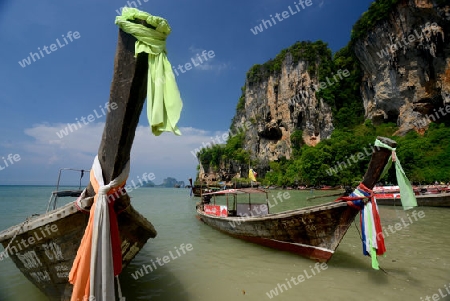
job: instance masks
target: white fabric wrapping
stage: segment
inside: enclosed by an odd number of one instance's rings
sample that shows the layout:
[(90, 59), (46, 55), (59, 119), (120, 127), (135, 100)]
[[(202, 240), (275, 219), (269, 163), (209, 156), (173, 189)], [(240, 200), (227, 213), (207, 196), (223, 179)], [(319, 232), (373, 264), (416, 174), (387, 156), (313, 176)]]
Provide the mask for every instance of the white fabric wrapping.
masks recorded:
[[(373, 218), (372, 205), (370, 201), (365, 205), (364, 214), (365, 231), (366, 243), (366, 249), (370, 254), (371, 247), (378, 248), (376, 236), (376, 233), (375, 222)], [(370, 226), (370, 230), (369, 232), (369, 228)], [(370, 223), (369, 221), (370, 218)]]
[(114, 270), (110, 229), (110, 225), (108, 201), (107, 192), (113, 188), (117, 187), (127, 179), (130, 169), (130, 165), (128, 161), (121, 174), (115, 179), (108, 184), (104, 185), (102, 170), (98, 157), (96, 155), (92, 168), (95, 177), (99, 186), (99, 190), (97, 193), (97, 197), (94, 214), (94, 225), (92, 237), (92, 245), (90, 269), (90, 295), (94, 297), (96, 301), (111, 301), (115, 300), (114, 279)]
[(369, 233), (368, 228), (369, 227), (368, 220), (369, 216), (366, 204), (365, 206), (365, 209), (363, 213), (364, 215), (364, 226), (365, 242), (364, 240), (365, 246), (365, 248), (369, 253), (370, 249), (370, 238), (368, 234)]

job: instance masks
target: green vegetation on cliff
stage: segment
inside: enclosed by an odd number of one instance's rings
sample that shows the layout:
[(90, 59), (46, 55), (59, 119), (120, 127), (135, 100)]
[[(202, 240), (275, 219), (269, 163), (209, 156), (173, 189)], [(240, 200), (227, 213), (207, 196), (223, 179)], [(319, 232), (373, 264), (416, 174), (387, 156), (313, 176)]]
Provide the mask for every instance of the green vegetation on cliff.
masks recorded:
[(333, 123), (336, 128), (349, 128), (361, 124), (364, 120), (364, 110), (363, 101), (360, 94), (360, 85), (363, 72), (362, 71), (359, 62), (351, 50), (349, 45), (336, 52), (333, 58), (333, 70), (348, 70), (350, 74), (349, 76), (345, 77), (329, 88), (319, 91), (316, 96), (324, 98), (323, 93), (328, 93), (329, 97), (328, 103), (332, 106), (334, 120)]
[(226, 145), (220, 145), (216, 144), (211, 147), (207, 148), (203, 148), (197, 153), (197, 157), (205, 169), (205, 170), (209, 170), (211, 166), (211, 168), (217, 171), (222, 163), (232, 161), (242, 164), (248, 164), (249, 162), (250, 156), (249, 152), (243, 149), (243, 145), (245, 136), (245, 132), (243, 131), (235, 135), (231, 135), (228, 139)]
[[(304, 42), (298, 43), (280, 53), (276, 58), (262, 65), (255, 65), (248, 73), (249, 81), (261, 80), (260, 76), (279, 71), (280, 60), (285, 57), (287, 52), (302, 53), (303, 58), (311, 59), (319, 54), (323, 63), (314, 66), (320, 72), (322, 80), (327, 77), (331, 78), (337, 70), (348, 70), (350, 74), (327, 88), (316, 92), (316, 97), (324, 99), (332, 107), (335, 129), (330, 139), (322, 140), (315, 148), (303, 144), (302, 131), (298, 130), (291, 134), (293, 160), (282, 158), (275, 162), (269, 162), (270, 171), (266, 173), (263, 180), (263, 184), (288, 185), (300, 184), (315, 185), (323, 184), (332, 185), (346, 184), (352, 185), (360, 181), (366, 170), (370, 157), (371, 148), (377, 136), (390, 137), (398, 142), (398, 156), (410, 180), (415, 182), (430, 183), (436, 181), (449, 181), (450, 177), (446, 171), (450, 170), (450, 129), (443, 124), (432, 124), (424, 136), (419, 136), (414, 131), (403, 137), (391, 137), (398, 127), (389, 123), (374, 128), (370, 120), (364, 121), (364, 109), (360, 91), (362, 73), (360, 64), (351, 50), (350, 44), (335, 53), (334, 57), (329, 58), (330, 51), (324, 42)], [(249, 164), (249, 153), (243, 149), (245, 134), (241, 133), (228, 140), (226, 145), (203, 149), (199, 154), (200, 162), (207, 168), (212, 167), (217, 170), (221, 163), (232, 161), (245, 165)], [(245, 106), (244, 89), (237, 108), (243, 110)], [(385, 180), (395, 183), (394, 174), (390, 173)], [(361, 158), (356, 159), (360, 153), (365, 155)], [(265, 174), (259, 170), (260, 175)]]
[(281, 72), (282, 64), (288, 53), (292, 56), (292, 64), (295, 65), (301, 60), (302, 60), (308, 63), (308, 70), (312, 76), (320, 76), (326, 73), (329, 61), (331, 61), (332, 53), (327, 44), (319, 40), (315, 42), (305, 41), (301, 42), (297, 42), (288, 48), (281, 51), (276, 57), (261, 65), (259, 64), (254, 65), (247, 73), (247, 78), (249, 85), (259, 82), (268, 78), (272, 74), (276, 74)]
[[(281, 51), (276, 57), (261, 65), (259, 64), (254, 65), (247, 73), (247, 79), (248, 85), (252, 85), (261, 81), (266, 80), (270, 75), (279, 74), (283, 63), (289, 53), (292, 59), (290, 64), (295, 65), (301, 60), (307, 63), (307, 70), (312, 78), (316, 78), (318, 82), (326, 82), (327, 78), (331, 79), (337, 69), (333, 60), (332, 51), (329, 49), (327, 44), (320, 40), (315, 42), (305, 41), (301, 42), (297, 42), (288, 48)], [(316, 96), (323, 99), (327, 103), (334, 107), (335, 101), (335, 95), (336, 86), (332, 86), (316, 92)], [(237, 112), (239, 112), (246, 107), (244, 93), (239, 100), (237, 107)]]
[(372, 3), (367, 12), (363, 13), (359, 20), (354, 24), (351, 35), (351, 41), (354, 41), (364, 36), (368, 32), (381, 20), (385, 19), (389, 13), (401, 0), (377, 0)]
[(242, 87), (241, 88), (241, 95), (238, 101), (236, 108), (236, 113), (241, 112), (245, 110), (245, 86), (244, 86)]
[[(316, 92), (316, 99), (322, 99), (331, 106), (333, 114), (333, 124), (335, 129), (330, 139), (323, 140), (314, 147), (307, 146), (303, 141), (301, 129), (291, 133), (292, 159), (281, 158), (274, 162), (269, 162), (268, 170), (257, 170), (264, 184), (287, 185), (303, 184), (312, 185), (326, 184), (331, 185), (355, 185), (361, 180), (367, 168), (374, 142), (377, 136), (390, 137), (398, 142), (397, 155), (409, 179), (416, 183), (431, 183), (435, 181), (450, 181), (450, 128), (448, 123), (432, 123), (422, 137), (413, 131), (402, 137), (393, 137), (393, 133), (399, 130), (395, 124), (388, 123), (375, 127), (370, 120), (364, 121), (364, 109), (360, 89), (363, 74), (360, 63), (352, 51), (352, 46), (356, 40), (362, 37), (390, 13), (399, 0), (376, 0), (353, 26), (350, 43), (333, 55), (327, 44), (321, 41), (311, 42), (297, 42), (289, 48), (283, 50), (274, 58), (263, 64), (254, 65), (247, 73), (247, 84), (251, 86), (265, 80), (271, 75), (280, 74), (283, 62), (289, 54), (293, 66), (301, 60), (305, 61), (311, 77), (316, 79), (319, 83), (333, 78), (338, 70), (348, 70), (349, 75)], [(228, 140), (226, 145), (201, 150), (199, 157), (204, 167), (212, 167), (217, 170), (222, 163), (233, 161), (246, 166), (249, 162), (249, 152), (243, 149), (245, 135), (243, 133)], [(241, 96), (237, 105), (237, 113), (242, 113), (245, 108), (245, 87), (243, 87)], [(393, 169), (383, 180), (395, 183), (395, 174)], [(251, 162), (254, 167), (259, 162)]]
[[(361, 38), (369, 32), (380, 21), (385, 19), (394, 8), (398, 4), (402, 1), (400, 0), (377, 0), (372, 3), (367, 11), (361, 15), (360, 19), (354, 24), (351, 34), (351, 43), (355, 42), (357, 39)], [(436, 4), (442, 7), (444, 4), (448, 4), (448, 0), (435, 0)]]
[[(364, 111), (362, 100), (359, 93), (359, 85), (362, 76), (362, 72), (358, 61), (350, 49), (350, 45), (345, 47), (336, 53), (333, 58), (332, 52), (324, 42), (319, 40), (315, 42), (297, 42), (290, 47), (281, 51), (275, 58), (261, 65), (254, 65), (247, 73), (247, 80), (249, 85), (259, 82), (266, 79), (271, 75), (281, 72), (281, 66), (288, 53), (292, 56), (292, 64), (295, 65), (301, 60), (305, 61), (308, 65), (307, 70), (311, 77), (316, 78), (318, 82), (327, 82), (327, 78), (334, 82), (333, 76), (339, 71), (349, 70), (350, 76), (339, 79), (336, 74), (337, 82), (332, 85), (327, 85), (327, 87), (316, 92), (316, 98), (322, 99), (332, 107), (335, 118), (335, 125), (338, 127), (345, 127), (352, 126), (362, 123)], [(237, 105), (237, 112), (241, 112), (245, 107), (245, 93), (244, 89)]]
[[(413, 131), (403, 137), (391, 136), (397, 129), (396, 124), (384, 124), (376, 128), (369, 121), (352, 129), (334, 130), (331, 139), (323, 140), (316, 147), (303, 146), (294, 159), (290, 160), (281, 159), (270, 163), (271, 171), (267, 173), (263, 182), (264, 184), (287, 185), (301, 184), (314, 185), (324, 184), (331, 185), (338, 185), (342, 184), (351, 185), (357, 184), (362, 178), (367, 168), (371, 155), (373, 144), (377, 136), (386, 136), (398, 142), (397, 155), (410, 181), (417, 183), (432, 183), (437, 180), (446, 182), (450, 181), (450, 130), (445, 124), (431, 124), (427, 132), (422, 137)], [(384, 180), (395, 184), (395, 176), (393, 168)]]

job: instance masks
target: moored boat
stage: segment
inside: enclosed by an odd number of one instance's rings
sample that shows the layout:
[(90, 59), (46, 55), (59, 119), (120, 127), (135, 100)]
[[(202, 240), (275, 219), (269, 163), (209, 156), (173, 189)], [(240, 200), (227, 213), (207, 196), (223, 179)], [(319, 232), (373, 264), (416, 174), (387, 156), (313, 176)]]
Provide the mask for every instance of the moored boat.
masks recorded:
[(221, 190), (221, 187), (211, 186), (205, 187), (197, 186), (198, 185), (192, 187), (192, 189), (193, 195), (196, 197), (201, 197), (203, 194)]
[[(156, 81), (148, 76), (148, 70), (153, 62), (149, 55), (155, 56), (162, 64), (165, 59), (165, 39), (170, 32), (170, 28), (166, 20), (131, 8), (123, 8), (122, 15), (115, 21), (120, 27), (106, 121), (99, 149), (90, 173), (90, 182), (83, 192), (53, 191), (48, 212), (29, 218), (22, 223), (0, 232), (0, 241), (5, 249), (0, 259), (10, 257), (26, 278), (36, 286), (52, 301), (85, 300), (115, 300), (116, 292), (114, 282), (122, 268), (126, 267), (146, 243), (149, 238), (154, 238), (157, 234), (152, 224), (132, 207), (125, 186), (129, 171), (131, 149), (139, 119), (146, 97), (149, 104), (154, 100), (152, 95), (147, 95), (147, 85)], [(150, 36), (158, 45), (150, 55), (145, 50), (145, 46), (151, 47), (125, 31), (124, 27), (133, 28), (139, 27), (139, 34)], [(177, 134), (176, 117), (167, 122), (168, 116), (159, 120), (163, 126), (151, 124), (153, 132), (168, 131), (167, 123), (171, 126), (170, 130)], [(56, 209), (56, 199), (61, 196), (79, 196), (78, 199)], [(174, 81), (168, 80), (169, 84), (161, 84), (155, 89), (172, 89), (172, 100), (177, 101)], [(122, 300), (120, 287), (117, 286), (118, 298)], [(150, 108), (151, 113), (163, 115), (167, 111), (157, 113)], [(159, 102), (158, 107), (164, 108), (164, 104)]]
[[(450, 193), (447, 189), (447, 186), (438, 186), (440, 187), (434, 186), (428, 186), (414, 187), (414, 191), (418, 206), (441, 207), (450, 207)], [(379, 205), (396, 206), (401, 205), (401, 198), (399, 188), (398, 186), (381, 186), (373, 188), (374, 195)]]
[[(25, 277), (44, 293), (50, 301), (70, 300), (73, 286), (68, 281), (69, 273), (76, 255), (78, 247), (85, 231), (89, 217), (89, 211), (78, 208), (81, 198), (78, 203), (71, 202), (61, 207), (43, 214), (31, 217), (20, 224), (0, 232), (0, 241), (5, 249), (1, 256), (3, 261), (9, 256)], [(156, 237), (156, 231), (150, 222), (130, 205), (118, 215), (118, 223), (121, 242), (122, 256), (122, 263), (124, 267), (128, 265), (149, 239)], [(83, 201), (91, 201), (87, 199)]]
[[(266, 191), (235, 189), (206, 194), (211, 196), (220, 195), (233, 195), (233, 202), (231, 206), (218, 206), (202, 203), (197, 204), (197, 217), (206, 224), (220, 231), (235, 237), (272, 248), (293, 252), (311, 259), (323, 262), (329, 261), (359, 211), (357, 207), (350, 201), (342, 202), (331, 202), (320, 205), (276, 213), (269, 213), (269, 202), (252, 204), (247, 196), (246, 203), (239, 205), (235, 199), (237, 195), (244, 194), (249, 195), (253, 193), (264, 193)], [(368, 169), (360, 186), (370, 190), (375, 185), (391, 155), (391, 151), (384, 148), (374, 150)], [(385, 138), (377, 138), (391, 147), (395, 147), (395, 141)]]

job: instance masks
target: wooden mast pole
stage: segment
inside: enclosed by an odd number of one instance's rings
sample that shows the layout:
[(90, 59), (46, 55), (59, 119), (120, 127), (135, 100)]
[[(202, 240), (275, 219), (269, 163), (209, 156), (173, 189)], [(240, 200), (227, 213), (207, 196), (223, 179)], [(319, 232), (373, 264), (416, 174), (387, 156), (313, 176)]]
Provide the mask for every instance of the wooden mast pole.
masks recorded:
[[(109, 102), (105, 125), (101, 141), (98, 152), (98, 156), (103, 172), (104, 183), (107, 184), (121, 173), (126, 164), (130, 158), (130, 153), (139, 119), (145, 100), (147, 91), (148, 53), (139, 53), (135, 58), (135, 46), (136, 38), (120, 29), (119, 29), (117, 45), (114, 64), (114, 72), (111, 85)], [(121, 209), (129, 205), (129, 196), (125, 194), (115, 201), (115, 209)], [(94, 196), (94, 191), (90, 182), (87, 188), (87, 196)], [(155, 28), (143, 21), (139, 23), (150, 28)], [(93, 205), (88, 203), (87, 206)]]
[[(367, 170), (361, 183), (367, 187), (367, 188), (372, 189), (378, 181), (389, 158), (393, 154), (390, 150), (383, 148), (377, 148), (372, 154), (371, 160)], [(397, 143), (393, 140), (383, 137), (377, 137), (377, 139), (386, 144), (394, 148), (397, 146)]]

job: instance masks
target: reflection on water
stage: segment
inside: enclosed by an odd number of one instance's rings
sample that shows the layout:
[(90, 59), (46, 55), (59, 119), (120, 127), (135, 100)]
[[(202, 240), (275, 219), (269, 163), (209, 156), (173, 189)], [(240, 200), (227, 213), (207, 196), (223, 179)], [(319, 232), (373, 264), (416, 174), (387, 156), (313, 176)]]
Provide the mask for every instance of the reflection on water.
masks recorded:
[[(362, 256), (359, 232), (355, 226), (351, 227), (325, 270), (296, 284), (289, 280), (313, 269), (315, 262), (292, 254), (270, 249), (232, 238), (205, 225), (195, 218), (195, 205), (197, 198), (190, 198), (188, 189), (141, 188), (132, 192), (132, 202), (137, 210), (149, 219), (158, 231), (158, 236), (147, 244), (120, 276), (123, 293), (128, 300), (209, 300), (269, 300), (270, 291), (277, 288), (278, 296), (270, 295), (275, 300), (396, 300), (419, 300), (437, 293), (450, 284), (450, 237), (449, 230), (450, 208), (417, 208), (416, 212), (423, 211), (425, 216), (394, 232), (389, 230), (389, 224), (395, 229), (395, 225), (409, 220), (413, 211), (404, 211), (399, 207), (380, 207), (382, 224), (389, 232), (386, 238), (387, 254), (378, 259), (383, 270), (377, 271), (371, 269), (370, 258)], [(28, 215), (44, 208), (51, 188), (6, 189), (0, 186), (0, 225), (2, 229), (22, 221)], [(42, 301), (47, 299), (23, 277), (11, 261), (7, 259), (0, 263), (0, 300), (13, 301), (31, 300)], [(291, 197), (271, 208), (271, 213), (321, 203), (327, 199), (305, 200), (309, 196), (333, 192), (288, 191)], [(157, 268), (144, 270), (142, 276), (135, 279), (136, 271), (154, 263)], [(176, 255), (182, 245), (192, 244), (192, 250)], [(276, 195), (278, 191), (269, 191), (269, 198)], [(157, 257), (161, 259), (162, 265), (156, 262)], [(176, 258), (170, 259), (170, 251)], [(448, 296), (438, 300), (450, 300)], [(217, 198), (217, 202), (227, 201)]]

